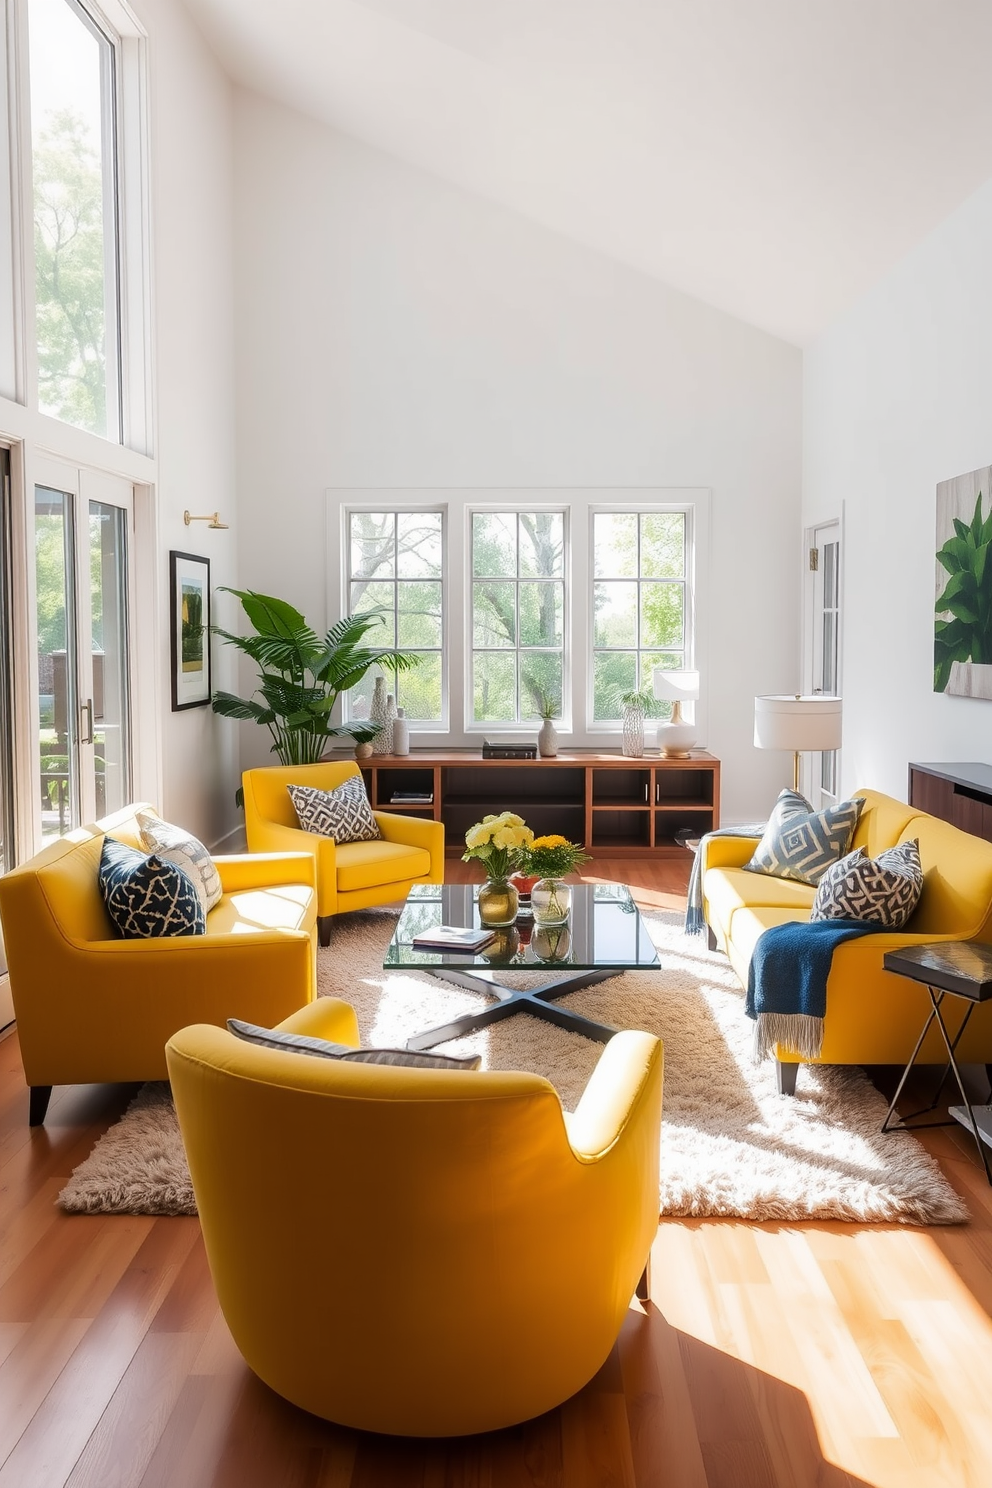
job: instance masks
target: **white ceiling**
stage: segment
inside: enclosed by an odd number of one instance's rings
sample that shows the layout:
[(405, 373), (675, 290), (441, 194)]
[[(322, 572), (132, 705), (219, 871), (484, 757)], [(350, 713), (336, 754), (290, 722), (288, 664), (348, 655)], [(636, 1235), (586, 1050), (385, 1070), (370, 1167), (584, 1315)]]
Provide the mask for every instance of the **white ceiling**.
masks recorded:
[(185, 0), (234, 79), (449, 181), (510, 208), (797, 344), (819, 332), (992, 173), (992, 4), (987, 0), (277, 0)]

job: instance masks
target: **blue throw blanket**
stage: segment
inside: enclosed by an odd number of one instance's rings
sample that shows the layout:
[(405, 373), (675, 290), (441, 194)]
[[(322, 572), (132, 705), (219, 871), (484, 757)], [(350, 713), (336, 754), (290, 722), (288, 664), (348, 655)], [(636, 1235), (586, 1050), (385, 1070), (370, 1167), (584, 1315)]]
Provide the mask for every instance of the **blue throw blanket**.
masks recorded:
[(759, 936), (750, 962), (745, 1012), (756, 1021), (755, 1052), (757, 1058), (773, 1053), (779, 1043), (803, 1058), (818, 1058), (822, 1044), (827, 982), (835, 947), (847, 940), (886, 928), (880, 925), (849, 919), (830, 919), (813, 922), (789, 922), (769, 928)]

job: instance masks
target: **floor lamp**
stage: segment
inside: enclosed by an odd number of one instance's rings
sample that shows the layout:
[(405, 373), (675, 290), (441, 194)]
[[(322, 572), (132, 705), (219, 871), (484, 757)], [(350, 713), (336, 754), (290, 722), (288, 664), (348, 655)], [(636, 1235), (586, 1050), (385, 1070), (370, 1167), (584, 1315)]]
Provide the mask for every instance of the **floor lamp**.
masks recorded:
[(817, 693), (810, 695), (768, 695), (755, 697), (754, 730), (754, 744), (756, 748), (792, 751), (794, 757), (793, 788), (798, 791), (800, 774), (800, 754), (807, 751), (825, 752), (837, 749), (841, 746), (842, 699)]

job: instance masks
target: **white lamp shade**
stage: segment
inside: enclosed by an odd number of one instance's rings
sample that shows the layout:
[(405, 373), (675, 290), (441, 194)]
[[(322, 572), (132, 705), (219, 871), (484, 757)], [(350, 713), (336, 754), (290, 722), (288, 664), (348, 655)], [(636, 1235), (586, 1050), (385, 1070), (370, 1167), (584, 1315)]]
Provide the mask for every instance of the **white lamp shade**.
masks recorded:
[(815, 694), (811, 695), (769, 695), (755, 697), (754, 730), (754, 744), (757, 748), (790, 751), (830, 751), (841, 747), (842, 723), (842, 700), (838, 697)]
[(700, 675), (698, 671), (682, 670), (666, 670), (658, 668), (653, 670), (653, 691), (655, 699), (662, 700), (686, 702), (698, 699), (700, 691)]

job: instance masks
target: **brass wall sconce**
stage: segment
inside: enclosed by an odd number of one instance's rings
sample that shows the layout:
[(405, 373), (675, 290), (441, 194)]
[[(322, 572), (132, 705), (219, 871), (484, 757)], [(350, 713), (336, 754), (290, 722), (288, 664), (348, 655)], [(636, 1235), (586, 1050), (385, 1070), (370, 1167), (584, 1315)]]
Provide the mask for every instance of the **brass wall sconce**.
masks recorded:
[(229, 525), (220, 521), (218, 512), (201, 516), (199, 515), (192, 515), (188, 510), (184, 510), (184, 522), (187, 527), (193, 522), (202, 521), (207, 522), (210, 528), (216, 530), (227, 530)]

